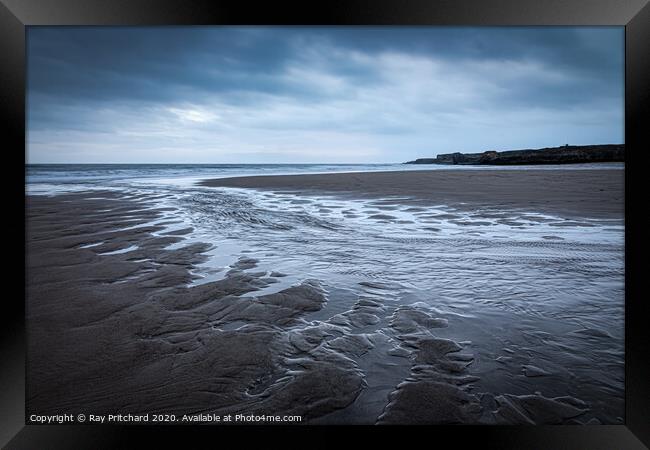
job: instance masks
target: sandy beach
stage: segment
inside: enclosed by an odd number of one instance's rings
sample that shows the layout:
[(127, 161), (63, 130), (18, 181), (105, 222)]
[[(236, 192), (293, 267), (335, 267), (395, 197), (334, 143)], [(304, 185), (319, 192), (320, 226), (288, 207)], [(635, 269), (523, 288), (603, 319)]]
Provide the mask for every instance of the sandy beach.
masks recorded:
[[(321, 350), (321, 358), (308, 359), (300, 356), (312, 340), (327, 333), (327, 329), (308, 329), (304, 335), (286, 333), (282, 329), (300, 322), (300, 315), (319, 309), (326, 298), (317, 282), (309, 282), (252, 300), (239, 297), (274, 283), (275, 278), (242, 271), (256, 267), (255, 260), (243, 258), (221, 281), (190, 288), (185, 285), (192, 278), (187, 270), (200, 261), (209, 244), (190, 245), (174, 251), (163, 248), (180, 240), (189, 230), (158, 238), (151, 233), (164, 227), (137, 227), (159, 216), (160, 210), (143, 210), (142, 198), (122, 199), (107, 191), (47, 198), (31, 197), (28, 202), (27, 319), (29, 335), (27, 409), (38, 414), (55, 414), (63, 410), (72, 413), (114, 414), (121, 413), (141, 414), (170, 413), (254, 414), (277, 413), (299, 416), (305, 420), (351, 404), (363, 385), (362, 376), (352, 362), (333, 350)], [(291, 380), (272, 396), (268, 391), (281, 375), (283, 359), (302, 358)], [(340, 345), (350, 347), (357, 343), (342, 338)], [(231, 322), (249, 325), (229, 329), (226, 325)], [(122, 252), (137, 244), (137, 251)], [(125, 227), (135, 227), (128, 231), (116, 231)], [(85, 246), (98, 241), (101, 245)]]
[(26, 425), (53, 422), (242, 425), (629, 425), (630, 395), (626, 396), (626, 279), (626, 165), (638, 148), (626, 141), (624, 27), (308, 27), (178, 27), (29, 27), (24, 47), (29, 64), (25, 110), (25, 225)]
[[(152, 187), (27, 196), (27, 238), (28, 411), (46, 415), (60, 412), (106, 414), (241, 414), (299, 416), (303, 424), (412, 424), (476, 423), (483, 424), (618, 423), (622, 421), (622, 280), (623, 170), (566, 170), (430, 171), (248, 177), (206, 180), (201, 188)], [(220, 186), (255, 189), (223, 190)]]
[(332, 193), (355, 197), (362, 196), (370, 198), (405, 197), (402, 202), (408, 204), (444, 204), (466, 209), (485, 208), (505, 208), (554, 213), (567, 216), (590, 217), (622, 217), (624, 213), (624, 170), (593, 170), (533, 170), (454, 170), (348, 173), (313, 175), (257, 176), (206, 180), (202, 184), (206, 186), (248, 188), (297, 193)]

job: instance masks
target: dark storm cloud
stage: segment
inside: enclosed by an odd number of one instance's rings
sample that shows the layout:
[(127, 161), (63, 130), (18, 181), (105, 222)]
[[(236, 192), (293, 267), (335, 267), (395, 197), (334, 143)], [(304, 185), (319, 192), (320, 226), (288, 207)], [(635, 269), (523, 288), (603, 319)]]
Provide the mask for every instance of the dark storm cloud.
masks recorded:
[[(535, 113), (525, 123), (558, 122), (551, 116), (571, 110), (576, 123), (606, 124), (622, 117), (623, 79), (623, 28), (578, 28), (556, 27), (508, 28), (390, 27), (156, 27), (142, 28), (120, 27), (33, 27), (28, 32), (28, 124), (33, 143), (46, 141), (46, 131), (72, 130), (92, 140), (92, 132), (164, 137), (167, 130), (186, 146), (203, 133), (207, 150), (208, 127), (221, 137), (231, 134), (228, 145), (236, 143), (234, 127), (249, 131), (251, 147), (262, 148), (250, 130), (313, 131), (313, 137), (320, 133), (353, 132), (356, 140), (376, 149), (372, 134), (424, 134), (427, 128), (443, 129), (461, 117), (468, 132), (499, 115), (511, 121), (524, 111), (546, 110), (546, 116)], [(422, 139), (397, 146), (390, 157), (383, 148), (380, 159), (403, 160), (421, 145)], [(617, 123), (592, 138), (621, 140), (622, 123)], [(562, 133), (576, 140), (588, 140), (593, 130), (567, 131)], [(179, 119), (193, 136), (180, 138)], [(539, 141), (540, 130), (530, 132), (531, 146)], [(45, 150), (40, 144), (31, 146), (33, 156)], [(144, 122), (141, 131), (133, 127), (139, 117)], [(449, 145), (442, 139), (430, 152)], [(593, 109), (603, 109), (601, 117), (593, 114)], [(477, 147), (480, 143), (468, 141), (466, 147)], [(503, 124), (505, 128), (520, 126), (514, 123)]]
[[(339, 28), (205, 28), (201, 27), (181, 28), (44, 28), (31, 29), (29, 36), (29, 88), (34, 91), (64, 96), (67, 100), (84, 99), (105, 99), (113, 101), (121, 98), (166, 101), (181, 95), (248, 90), (274, 93), (291, 91), (291, 87), (273, 78), (303, 49), (324, 43), (337, 47), (372, 53), (390, 51), (429, 55), (454, 61), (470, 58), (477, 60), (534, 60), (543, 61), (559, 70), (584, 76), (585, 89), (593, 93), (594, 83), (608, 85), (621, 80), (622, 36), (621, 31), (608, 28), (584, 30), (573, 28), (436, 28), (364, 27), (351, 29)], [(361, 81), (372, 80), (372, 74), (351, 64), (346, 67), (341, 63), (339, 74)], [(561, 98), (565, 94), (560, 87)]]

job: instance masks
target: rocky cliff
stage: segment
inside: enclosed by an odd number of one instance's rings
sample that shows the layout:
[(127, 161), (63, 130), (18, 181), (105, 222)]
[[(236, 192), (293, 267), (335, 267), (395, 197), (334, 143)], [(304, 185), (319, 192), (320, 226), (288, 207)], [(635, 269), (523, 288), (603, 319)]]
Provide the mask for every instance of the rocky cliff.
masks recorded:
[(625, 144), (616, 144), (614, 145), (567, 146), (538, 149), (513, 150), (509, 151), (486, 151), (482, 153), (458, 153), (441, 154), (434, 158), (422, 158), (405, 163), (407, 164), (455, 164), (467, 165), (471, 164), (478, 165), (518, 165), (559, 164), (605, 162), (624, 162)]

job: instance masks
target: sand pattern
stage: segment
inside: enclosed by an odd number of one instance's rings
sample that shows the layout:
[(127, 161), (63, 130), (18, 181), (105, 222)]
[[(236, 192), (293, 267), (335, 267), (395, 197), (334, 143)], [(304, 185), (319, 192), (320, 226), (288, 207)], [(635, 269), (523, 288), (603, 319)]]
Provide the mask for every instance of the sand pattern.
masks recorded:
[(110, 413), (213, 413), (298, 414), (308, 423), (471, 423), (494, 424), (531, 423), (620, 423), (623, 409), (622, 288), (622, 220), (613, 213), (579, 217), (558, 210), (427, 204), (402, 194), (377, 198), (326, 192), (309, 195), (299, 192), (200, 187), (162, 192), (143, 187), (28, 197), (28, 410), (40, 413), (60, 411)]

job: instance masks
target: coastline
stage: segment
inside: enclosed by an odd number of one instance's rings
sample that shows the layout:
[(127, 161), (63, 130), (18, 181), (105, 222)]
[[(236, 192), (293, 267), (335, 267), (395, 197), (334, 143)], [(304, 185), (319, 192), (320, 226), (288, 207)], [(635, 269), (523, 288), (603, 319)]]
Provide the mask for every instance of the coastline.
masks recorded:
[[(306, 421), (351, 404), (362, 388), (363, 377), (357, 366), (338, 349), (322, 349), (310, 358), (301, 355), (314, 338), (327, 335), (325, 324), (314, 337), (313, 328), (304, 326), (302, 316), (320, 309), (327, 297), (317, 281), (307, 280), (276, 293), (244, 297), (277, 282), (281, 274), (251, 273), (244, 270), (256, 268), (256, 259), (242, 257), (221, 280), (197, 286), (187, 285), (194, 277), (190, 270), (204, 260), (209, 243), (197, 243), (170, 250), (169, 245), (182, 241), (182, 236), (166, 232), (164, 225), (146, 225), (161, 216), (162, 208), (147, 208), (148, 197), (130, 198), (106, 190), (45, 197), (28, 196), (27, 283), (28, 301), (26, 314), (29, 339), (27, 357), (29, 372), (26, 407), (29, 413), (55, 414), (63, 409), (71, 413), (193, 414), (208, 411), (221, 415), (279, 413), (299, 416)], [(292, 366), (291, 359), (301, 358), (299, 366)], [(309, 396), (309, 401), (294, 401)]]
[(502, 170), (456, 170), (372, 172), (293, 175), (251, 176), (202, 180), (199, 185), (210, 187), (252, 188), (304, 195), (325, 193), (350, 197), (376, 198), (402, 197), (402, 203), (421, 205), (445, 205), (460, 209), (471, 209), (475, 208), (531, 210), (570, 217), (583, 217), (612, 219), (624, 217), (624, 169), (581, 169), (533, 170), (524, 171)]
[(419, 158), (413, 161), (406, 162), (405, 164), (486, 165), (538, 165), (613, 162), (625, 162), (625, 144), (608, 144), (573, 146), (566, 145), (559, 147), (550, 147), (539, 149), (528, 149), (499, 151), (491, 150), (480, 153), (457, 153), (439, 154), (434, 158)]
[[(32, 412), (81, 411), (142, 413), (293, 414), (313, 424), (436, 423), (502, 424), (541, 423), (621, 423), (622, 338), (620, 334), (621, 298), (622, 260), (618, 238), (601, 243), (610, 220), (622, 219), (623, 169), (529, 171), (418, 171), (259, 176), (212, 180), (203, 183), (261, 189), (267, 192), (154, 187), (119, 190), (96, 190), (47, 196), (27, 196), (27, 307), (29, 383), (27, 409)], [(531, 215), (525, 220), (507, 211), (493, 215), (487, 210), (532, 207), (554, 214), (596, 216), (606, 225)], [(469, 214), (450, 214), (434, 206), (444, 202)], [(598, 239), (574, 242), (575, 230)], [(394, 218), (409, 210), (415, 222)], [(324, 193), (339, 195), (344, 199), (322, 199)], [(550, 235), (534, 231), (546, 225)], [(243, 246), (229, 247), (237, 237)]]

